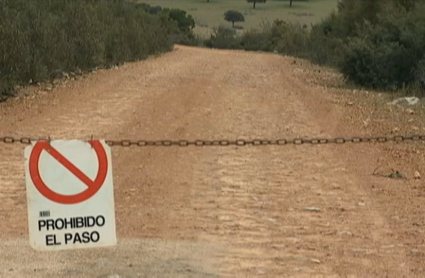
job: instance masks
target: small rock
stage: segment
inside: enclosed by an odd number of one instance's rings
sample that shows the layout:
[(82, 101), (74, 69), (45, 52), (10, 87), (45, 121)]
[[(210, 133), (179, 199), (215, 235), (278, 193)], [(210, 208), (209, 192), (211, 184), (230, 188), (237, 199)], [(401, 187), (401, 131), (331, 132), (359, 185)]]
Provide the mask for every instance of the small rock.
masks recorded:
[(297, 272), (301, 270), (300, 268), (296, 267), (295, 266), (294, 271), (298, 271)]
[(414, 114), (415, 112), (411, 109), (406, 109), (406, 112), (410, 114)]
[(367, 127), (369, 124), (370, 119), (365, 119), (367, 120), (363, 120), (364, 127)]
[(420, 173), (417, 171), (415, 171), (414, 174), (414, 179), (420, 179), (421, 177)]
[(269, 220), (267, 221), (275, 223), (278, 221), (276, 219), (268, 218), (268, 219), (265, 220)]
[(396, 127), (396, 129), (395, 127), (392, 131), (392, 133), (396, 133), (400, 131), (400, 129)]
[(51, 86), (47, 86), (46, 89), (48, 91), (52, 91), (53, 89)]
[(389, 178), (400, 179), (404, 178), (403, 174), (402, 174), (398, 171), (393, 171), (392, 173), (388, 175)]
[(352, 106), (354, 103), (350, 101), (351, 102), (346, 103), (350, 106)]
[(419, 253), (419, 250), (417, 249), (412, 249), (411, 252), (412, 253), (417, 254), (415, 253)]
[(311, 259), (312, 262), (319, 264), (321, 263), (321, 261), (317, 259)]
[(307, 211), (320, 212), (321, 211), (320, 208), (314, 207), (306, 207), (303, 209)]
[(414, 126), (412, 126), (412, 128), (413, 130), (418, 131), (420, 129), (418, 127)]
[(68, 76), (68, 74), (60, 70), (56, 70), (51, 74), (51, 78), (56, 79), (61, 79), (67, 76)]
[(365, 206), (365, 203), (363, 202), (359, 202), (358, 205), (361, 206)]
[(352, 232), (348, 231), (342, 231), (337, 234), (342, 235), (344, 235), (353, 236)]
[(410, 118), (408, 121), (408, 123), (411, 123), (415, 120), (411, 118)]

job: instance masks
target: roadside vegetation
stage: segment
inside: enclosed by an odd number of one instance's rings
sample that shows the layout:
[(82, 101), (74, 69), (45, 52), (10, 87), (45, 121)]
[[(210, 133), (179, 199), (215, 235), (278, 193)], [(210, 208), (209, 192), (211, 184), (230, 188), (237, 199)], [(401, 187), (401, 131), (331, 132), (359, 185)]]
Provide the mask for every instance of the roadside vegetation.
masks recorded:
[[(179, 1), (169, 0), (71, 0), (67, 1), (45, 0), (0, 0), (0, 101), (12, 95), (15, 87), (51, 80), (72, 73), (88, 71), (101, 67), (110, 67), (126, 62), (141, 60), (150, 56), (170, 51), (175, 43), (213, 48), (271, 52), (303, 58), (318, 64), (337, 68), (348, 81), (357, 86), (373, 89), (421, 94), (425, 92), (425, 12), (425, 0), (390, 0), (386, 1), (370, 0), (272, 0), (268, 1), (258, 0), (211, 0), (195, 2), (186, 0)], [(195, 31), (198, 26), (208, 26), (210, 32), (207, 37), (200, 36)], [(314, 16), (309, 24), (302, 19), (310, 16)], [(318, 17), (327, 10), (327, 17)]]
[(194, 20), (183, 11), (176, 9), (167, 9), (149, 13), (146, 6), (132, 3), (122, 0), (73, 0), (67, 1), (45, 0), (0, 0), (0, 101), (12, 96), (16, 87), (46, 81), (72, 73), (85, 72), (101, 67), (108, 67), (131, 61), (144, 59), (151, 55), (155, 55), (172, 50), (173, 43), (182, 43), (189, 44), (193, 37)]
[(283, 20), (289, 22), (297, 22), (309, 26), (318, 22), (327, 16), (337, 8), (337, 0), (278, 0), (256, 1), (254, 6), (253, 0), (177, 0), (131, 0), (140, 3), (142, 2), (151, 5), (184, 10), (193, 17), (196, 25), (194, 29), (194, 33), (203, 38), (209, 38), (211, 33), (217, 28), (221, 26), (229, 28), (233, 26), (231, 21), (226, 21), (223, 15), (230, 10), (238, 11), (244, 16), (245, 20), (243, 23), (235, 23), (237, 33), (240, 34), (245, 30), (258, 27), (265, 21), (272, 21), (276, 19)]
[(372, 89), (384, 90), (393, 92), (403, 90), (410, 93), (420, 94), (425, 91), (425, 2), (420, 0), (390, 0), (386, 1), (358, 0), (340, 0), (337, 10), (321, 21), (311, 26), (277, 19), (272, 23), (245, 31), (241, 36), (234, 29), (221, 26), (212, 33), (211, 37), (205, 40), (205, 46), (215, 48), (273, 52), (308, 59), (315, 63), (336, 68), (353, 84)]

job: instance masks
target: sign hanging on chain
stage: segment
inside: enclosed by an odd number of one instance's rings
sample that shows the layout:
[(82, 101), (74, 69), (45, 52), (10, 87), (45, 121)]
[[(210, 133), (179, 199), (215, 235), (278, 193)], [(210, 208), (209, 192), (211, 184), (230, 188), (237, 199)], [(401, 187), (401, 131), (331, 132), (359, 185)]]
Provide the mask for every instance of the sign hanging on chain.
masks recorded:
[(75, 140), (66, 141), (60, 140), (51, 142), (40, 141), (25, 147), (25, 169), (28, 211), (28, 219), (30, 238), (30, 245), (37, 250), (60, 250), (111, 246), (116, 245), (116, 234), (111, 152), (109, 146), (102, 140), (92, 140), (87, 142)]

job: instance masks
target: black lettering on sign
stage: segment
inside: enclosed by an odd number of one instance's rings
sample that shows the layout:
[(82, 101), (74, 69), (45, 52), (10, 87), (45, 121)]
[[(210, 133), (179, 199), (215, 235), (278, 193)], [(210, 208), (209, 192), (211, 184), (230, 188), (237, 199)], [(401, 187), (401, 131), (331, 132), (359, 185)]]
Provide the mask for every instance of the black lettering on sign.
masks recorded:
[(38, 228), (40, 232), (42, 228), (46, 226), (46, 221), (44, 220), (39, 220), (38, 223)]
[(39, 213), (39, 217), (50, 217), (50, 211), (40, 211)]
[(44, 228), (48, 231), (52, 230), (75, 229), (82, 228), (101, 227), (105, 225), (106, 221), (104, 216), (101, 215), (96, 217), (90, 216), (82, 217), (62, 218), (54, 219), (38, 220), (38, 228), (40, 232)]
[(46, 235), (46, 246), (62, 245), (61, 244), (61, 243), (56, 241), (56, 235)]
[(98, 232), (96, 231), (95, 231), (91, 233), (90, 237), (91, 241), (96, 243), (97, 242), (100, 240), (100, 236)]
[(68, 240), (69, 242), (72, 238), (72, 234), (70, 233), (66, 233), (65, 236), (65, 244), (68, 244)]
[(100, 235), (97, 231), (89, 232), (86, 231), (81, 233), (67, 233), (64, 235), (65, 239), (65, 244), (75, 244), (79, 243), (82, 244), (86, 244), (92, 242), (97, 243), (100, 239)]
[(80, 228), (84, 227), (84, 219), (82, 217), (78, 217), (76, 220), (75, 225), (76, 228)]
[(105, 218), (102, 216), (98, 216), (96, 219), (96, 223), (98, 227), (101, 227), (105, 225)]
[(55, 230), (54, 225), (55, 227), (55, 221), (52, 219), (48, 219), (47, 222), (47, 230), (49, 230), (49, 228), (52, 228), (52, 230)]

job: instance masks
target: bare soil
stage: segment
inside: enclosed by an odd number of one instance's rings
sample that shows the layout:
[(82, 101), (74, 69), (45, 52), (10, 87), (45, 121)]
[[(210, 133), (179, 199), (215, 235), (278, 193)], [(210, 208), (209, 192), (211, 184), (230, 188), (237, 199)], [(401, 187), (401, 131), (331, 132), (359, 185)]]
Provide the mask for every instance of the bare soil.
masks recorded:
[[(308, 277), (315, 276), (338, 277), (424, 277), (425, 188), (422, 179), (414, 179), (414, 171), (425, 174), (424, 142), (419, 142), (229, 147), (112, 147), (118, 245), (113, 248), (88, 249), (56, 252), (36, 252), (30, 248), (28, 240), (23, 144), (0, 144), (0, 277)], [(114, 70), (100, 70), (76, 81), (67, 81), (48, 92), (39, 87), (27, 88), (21, 96), (0, 105), (0, 136), (43, 137), (86, 140), (91, 138), (153, 140), (269, 139), (303, 137), (336, 137), (369, 136), (423, 133), (425, 125), (422, 107), (389, 106), (390, 95), (343, 88), (341, 77), (333, 71), (313, 66), (304, 61), (278, 55), (203, 49), (178, 46), (173, 52), (141, 62), (127, 64)], [(396, 170), (405, 175), (401, 180), (384, 177)]]

